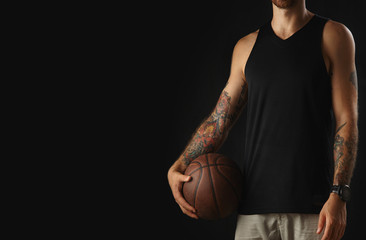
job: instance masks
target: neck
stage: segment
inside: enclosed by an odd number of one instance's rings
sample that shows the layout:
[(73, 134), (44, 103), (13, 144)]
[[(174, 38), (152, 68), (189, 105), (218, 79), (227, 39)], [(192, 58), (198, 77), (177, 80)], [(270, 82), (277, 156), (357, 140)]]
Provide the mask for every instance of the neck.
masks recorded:
[(305, 0), (298, 0), (294, 5), (289, 8), (279, 8), (274, 4), (272, 2), (273, 9), (272, 27), (279, 36), (286, 38), (294, 32), (306, 24), (314, 14), (307, 10), (305, 4)]

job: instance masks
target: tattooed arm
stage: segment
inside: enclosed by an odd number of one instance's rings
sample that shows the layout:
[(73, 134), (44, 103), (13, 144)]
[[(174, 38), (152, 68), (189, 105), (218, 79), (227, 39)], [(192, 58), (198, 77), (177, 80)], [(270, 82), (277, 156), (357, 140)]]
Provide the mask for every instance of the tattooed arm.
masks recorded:
[(216, 106), (211, 113), (201, 124), (197, 129), (183, 152), (179, 158), (178, 161), (186, 166), (194, 159), (203, 154), (217, 151), (225, 140), (230, 130), (236, 121), (246, 104), (248, 87), (244, 74), (244, 66), (249, 55), (249, 51), (248, 45), (254, 44), (257, 32), (255, 32), (239, 40), (234, 49), (232, 59), (231, 72), (227, 83), (220, 96)]
[(230, 80), (233, 82), (228, 82), (227, 87), (223, 90), (215, 108), (209, 117), (203, 121), (203, 122), (196, 131), (182, 155), (181, 158), (185, 165), (189, 165), (190, 162), (199, 156), (203, 154), (217, 151), (227, 137), (230, 128), (231, 128), (247, 102), (247, 83), (242, 79), (237, 79), (235, 80)]
[(193, 218), (197, 218), (194, 208), (185, 201), (181, 193), (182, 183), (190, 180), (190, 177), (183, 174), (190, 162), (199, 156), (203, 154), (217, 151), (225, 140), (229, 132), (241, 113), (247, 102), (248, 86), (244, 74), (244, 68), (249, 55), (257, 36), (258, 32), (254, 32), (239, 40), (235, 47), (233, 52), (230, 76), (227, 83), (220, 96), (215, 108), (211, 113), (200, 125), (197, 129), (183, 152), (177, 160), (168, 171), (168, 179), (174, 198), (184, 213)]
[(231, 71), (227, 84), (221, 94), (216, 106), (208, 118), (203, 121), (194, 134), (187, 146), (178, 160), (187, 165), (194, 159), (203, 154), (217, 151), (225, 140), (229, 132), (241, 113), (247, 102), (248, 85), (245, 79), (244, 71), (245, 65), (255, 41), (258, 33), (258, 31), (256, 31), (239, 40), (234, 49), (233, 53)]
[(357, 126), (358, 116), (358, 89), (357, 76), (355, 62), (355, 46), (352, 34), (344, 25), (335, 22), (331, 22), (328, 26), (334, 26), (328, 37), (326, 34), (326, 39), (329, 38), (329, 44), (324, 46), (327, 52), (329, 60), (329, 70), (331, 73), (332, 95), (333, 107), (336, 123), (334, 146), (334, 154), (335, 168), (333, 185), (349, 185), (351, 180), (352, 174), (356, 159), (357, 146), (358, 140), (358, 130)]
[[(333, 109), (336, 121), (335, 137), (334, 142), (334, 164), (335, 162), (333, 185), (350, 185), (352, 174), (355, 166), (358, 140), (358, 130), (357, 126), (358, 116), (358, 96), (357, 77), (355, 63), (355, 46), (352, 34), (344, 25), (333, 21), (328, 21), (324, 28), (323, 37), (323, 54), (331, 76)], [(340, 239), (344, 234), (346, 223), (346, 208), (345, 204), (336, 193), (331, 193), (320, 214), (318, 234), (325, 227), (324, 235), (322, 239)]]

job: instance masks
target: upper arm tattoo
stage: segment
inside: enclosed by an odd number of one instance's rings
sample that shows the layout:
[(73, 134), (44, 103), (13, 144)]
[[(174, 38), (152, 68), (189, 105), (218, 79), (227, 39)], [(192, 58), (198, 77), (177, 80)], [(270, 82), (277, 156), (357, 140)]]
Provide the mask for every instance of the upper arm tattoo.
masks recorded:
[(357, 76), (356, 70), (355, 70), (351, 72), (350, 77), (349, 79), (352, 84), (356, 89), (356, 90), (358, 89), (358, 85)]
[(242, 86), (241, 85), (242, 89), (239, 98), (234, 111), (228, 116), (230, 121), (230, 126), (234, 125), (234, 124), (238, 117), (241, 112), (246, 104), (248, 100), (248, 86), (247, 82), (244, 82)]

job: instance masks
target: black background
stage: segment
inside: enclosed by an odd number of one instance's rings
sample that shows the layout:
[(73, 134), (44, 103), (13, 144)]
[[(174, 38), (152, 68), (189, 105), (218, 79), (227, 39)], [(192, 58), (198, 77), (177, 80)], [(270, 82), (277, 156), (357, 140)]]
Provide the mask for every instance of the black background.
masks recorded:
[[(169, 187), (166, 176), (168, 169), (181, 153), (195, 129), (214, 107), (229, 75), (233, 47), (240, 38), (257, 29), (272, 17), (272, 6), (270, 0), (243, 1), (213, 1), (206, 4), (184, 1), (165, 4), (152, 3), (143, 14), (145, 17), (139, 28), (140, 34), (145, 36), (139, 38), (140, 48), (138, 59), (143, 59), (140, 71), (145, 73), (143, 84), (147, 98), (143, 105), (144, 116), (139, 125), (148, 130), (143, 136), (139, 135), (150, 146), (145, 150), (149, 156), (146, 160), (149, 179), (142, 183), (142, 195), (139, 202), (141, 213), (136, 221), (148, 235), (164, 239), (234, 239), (236, 219), (235, 215), (223, 220), (215, 221), (194, 220), (184, 215), (174, 200)], [(362, 218), (366, 213), (364, 191), (366, 165), (364, 160), (366, 152), (364, 136), (366, 136), (364, 123), (366, 115), (365, 106), (366, 75), (365, 71), (366, 55), (365, 15), (366, 11), (365, 3), (361, 1), (319, 0), (307, 0), (307, 8), (313, 12), (344, 24), (352, 31), (356, 45), (356, 64), (358, 76), (359, 92), (359, 147), (357, 163), (351, 185), (353, 197), (348, 206), (348, 223), (344, 239), (360, 239), (355, 236), (362, 236), (364, 232)], [(241, 161), (244, 152), (245, 112), (232, 130), (227, 140), (219, 152), (227, 155), (242, 166)]]

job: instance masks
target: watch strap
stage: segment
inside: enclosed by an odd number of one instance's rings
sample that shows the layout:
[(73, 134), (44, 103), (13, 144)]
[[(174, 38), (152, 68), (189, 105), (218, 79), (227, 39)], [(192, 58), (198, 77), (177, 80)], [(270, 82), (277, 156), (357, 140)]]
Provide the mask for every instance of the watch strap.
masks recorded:
[[(331, 193), (335, 193), (339, 195), (340, 198), (344, 201), (349, 201), (350, 197), (350, 189), (348, 185), (333, 185), (331, 188)], [(345, 196), (344, 193), (345, 189), (344, 191), (345, 188), (347, 190), (347, 194)]]
[(340, 191), (341, 187), (340, 185), (333, 185), (330, 192), (333, 193), (338, 193), (336, 194), (340, 195)]

